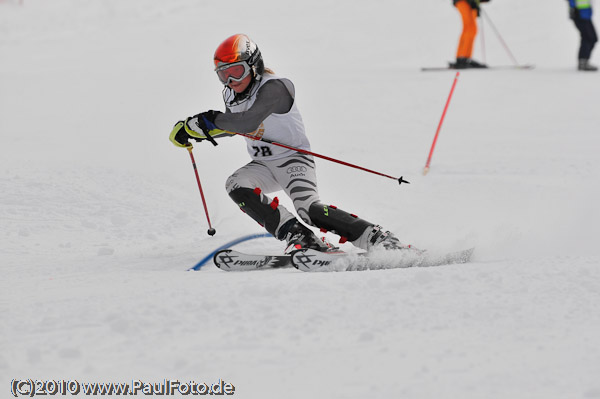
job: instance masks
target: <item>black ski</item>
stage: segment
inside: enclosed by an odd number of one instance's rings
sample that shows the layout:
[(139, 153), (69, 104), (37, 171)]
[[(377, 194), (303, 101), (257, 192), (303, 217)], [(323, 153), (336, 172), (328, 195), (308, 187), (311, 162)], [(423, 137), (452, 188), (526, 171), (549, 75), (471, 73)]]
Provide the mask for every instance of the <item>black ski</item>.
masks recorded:
[(480, 70), (512, 70), (510, 69), (519, 70), (527, 70), (534, 69), (536, 65), (528, 64), (523, 65), (515, 65), (493, 66), (489, 66), (486, 68), (470, 68), (460, 69), (454, 68), (450, 66), (444, 67), (422, 67), (421, 71), (457, 71)]

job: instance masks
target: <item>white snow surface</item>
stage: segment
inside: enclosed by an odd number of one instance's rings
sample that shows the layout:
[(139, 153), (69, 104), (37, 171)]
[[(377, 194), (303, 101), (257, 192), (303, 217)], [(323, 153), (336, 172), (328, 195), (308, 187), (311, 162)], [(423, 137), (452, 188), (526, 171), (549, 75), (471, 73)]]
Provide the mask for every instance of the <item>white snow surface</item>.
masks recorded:
[[(462, 24), (449, 0), (342, 2), (328, 0), (228, 2), (183, 0), (26, 0), (0, 3), (0, 396), (9, 397), (11, 379), (61, 379), (85, 382), (158, 382), (168, 379), (213, 383), (221, 379), (234, 385), (238, 398), (600, 398), (600, 252), (598, 244), (600, 74), (576, 72), (578, 37), (563, 0), (496, 1), (483, 6), (518, 62), (536, 64), (535, 70), (462, 71), (438, 140), (429, 175), (422, 172), (455, 72), (420, 72), (420, 66), (441, 66), (453, 58)], [(216, 235), (211, 238), (188, 153), (169, 144), (168, 134), (177, 120), (210, 109), (222, 110), (221, 87), (212, 69), (213, 50), (224, 38), (243, 31), (258, 43), (267, 65), (296, 84), (297, 98), (314, 151), (409, 180), (409, 185), (322, 160), (317, 161), (321, 199), (391, 229), (404, 242), (439, 252), (476, 247), (473, 262), (464, 265), (338, 273), (304, 273), (291, 269), (227, 274), (210, 263), (197, 272), (186, 271), (215, 248), (240, 236), (263, 231), (238, 209), (223, 190), (226, 177), (249, 160), (242, 138), (222, 139), (219, 146), (197, 143), (194, 152)], [(513, 64), (490, 25), (484, 23), (484, 44), (477, 38), (475, 57), (492, 65)], [(284, 244), (264, 237), (236, 246), (241, 251), (280, 253)]]

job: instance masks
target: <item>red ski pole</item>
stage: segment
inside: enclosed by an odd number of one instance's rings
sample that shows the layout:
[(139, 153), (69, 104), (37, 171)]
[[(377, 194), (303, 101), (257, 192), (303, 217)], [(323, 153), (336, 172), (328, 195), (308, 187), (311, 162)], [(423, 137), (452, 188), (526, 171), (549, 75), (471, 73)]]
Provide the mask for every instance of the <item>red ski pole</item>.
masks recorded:
[(215, 235), (216, 231), (212, 226), (211, 223), (206, 203), (202, 188), (197, 169), (194, 157), (192, 151), (193, 147), (191, 145), (187, 147), (191, 160), (195, 174), (200, 193), (209, 227), (207, 233), (212, 236)]
[(251, 135), (243, 133), (233, 132), (228, 131), (228, 133), (239, 135), (247, 138), (268, 143), (273, 145), (292, 150), (305, 154), (309, 155), (347, 166), (361, 170), (384, 177), (395, 180), (399, 182), (399, 184), (405, 183), (410, 184), (410, 182), (404, 180), (402, 175), (401, 178), (395, 177), (360, 166), (356, 165), (313, 152), (284, 144), (280, 143), (270, 140), (262, 138), (257, 138)]
[(459, 76), (459, 72), (456, 73), (450, 92), (443, 111), (440, 121), (438, 125), (437, 129), (429, 154), (425, 167), (423, 171), (423, 175), (427, 174), (430, 168), (430, 164), (435, 147), (438, 137), (440, 131), (452, 96)]

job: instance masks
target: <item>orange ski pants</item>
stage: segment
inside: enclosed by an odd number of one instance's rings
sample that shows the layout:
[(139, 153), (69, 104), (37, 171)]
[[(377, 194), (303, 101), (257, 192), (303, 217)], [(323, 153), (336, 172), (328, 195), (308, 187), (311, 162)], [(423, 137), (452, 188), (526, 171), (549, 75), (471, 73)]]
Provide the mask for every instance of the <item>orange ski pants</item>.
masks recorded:
[(460, 38), (456, 56), (459, 58), (471, 58), (473, 50), (474, 39), (475, 39), (477, 32), (477, 11), (470, 6), (466, 0), (460, 0), (455, 5), (461, 15), (463, 23), (463, 29)]

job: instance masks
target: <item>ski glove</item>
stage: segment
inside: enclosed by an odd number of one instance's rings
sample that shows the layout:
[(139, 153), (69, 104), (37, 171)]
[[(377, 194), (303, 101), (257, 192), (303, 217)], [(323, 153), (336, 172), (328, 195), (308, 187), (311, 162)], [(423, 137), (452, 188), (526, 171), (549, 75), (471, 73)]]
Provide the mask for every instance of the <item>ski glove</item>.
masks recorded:
[(569, 18), (573, 20), (577, 19), (579, 15), (578, 10), (574, 7), (569, 7)]
[(471, 8), (477, 11), (479, 16), (480, 7), (479, 9), (479, 1), (477, 0), (467, 0), (467, 2)]
[(198, 114), (192, 117), (194, 119), (195, 117), (196, 121), (195, 122), (197, 127), (201, 129), (206, 134), (212, 130), (217, 129), (214, 123), (216, 118), (221, 112), (213, 110), (209, 110), (209, 111)]
[(184, 127), (187, 134), (193, 138), (202, 140), (205, 139), (209, 140), (214, 145), (218, 145), (212, 136), (218, 136), (226, 132), (218, 128), (214, 123), (216, 117), (222, 112), (211, 110), (210, 111), (204, 112), (191, 117), (187, 118)]
[(178, 121), (175, 125), (173, 129), (170, 134), (169, 139), (175, 146), (183, 148), (187, 147), (191, 147), (191, 143), (188, 142), (190, 137), (186, 131), (184, 126), (186, 122), (182, 121)]

